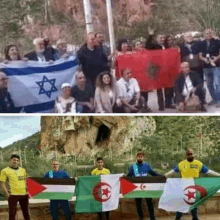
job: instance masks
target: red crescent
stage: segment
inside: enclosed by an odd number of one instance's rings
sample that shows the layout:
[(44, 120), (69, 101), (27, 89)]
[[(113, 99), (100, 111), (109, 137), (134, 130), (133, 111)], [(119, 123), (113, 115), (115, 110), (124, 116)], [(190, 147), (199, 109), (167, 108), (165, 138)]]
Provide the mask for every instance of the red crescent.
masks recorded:
[(106, 199), (102, 199), (99, 195), (99, 189), (103, 186), (107, 186), (111, 188), (112, 189), (110, 185), (106, 183), (100, 182), (102, 183), (98, 183), (97, 186), (96, 184), (93, 190), (93, 195), (95, 199), (96, 200), (100, 202), (105, 202), (111, 198), (111, 195), (110, 197)]
[(184, 189), (184, 191), (188, 189), (194, 189), (200, 192), (201, 198), (200, 199), (204, 198), (207, 194), (207, 192), (205, 188), (197, 185), (193, 185), (195, 186), (188, 186), (188, 187)]
[(143, 182), (140, 186), (140, 189), (143, 190), (145, 190), (143, 188), (144, 184)]

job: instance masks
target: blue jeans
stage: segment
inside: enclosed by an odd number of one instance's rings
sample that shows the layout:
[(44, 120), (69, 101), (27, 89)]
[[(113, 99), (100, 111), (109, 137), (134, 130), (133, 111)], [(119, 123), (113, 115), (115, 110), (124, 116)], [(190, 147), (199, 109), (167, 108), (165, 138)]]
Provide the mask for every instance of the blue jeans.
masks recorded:
[(220, 100), (220, 67), (216, 67), (214, 70), (214, 88), (217, 100)]
[(213, 102), (217, 102), (217, 98), (215, 93), (214, 84), (214, 72), (215, 68), (211, 67), (212, 68), (206, 68), (204, 69), (204, 73), (206, 77), (207, 82), (207, 86), (209, 90), (211, 96), (213, 100)]
[[(191, 212), (193, 219), (194, 220), (198, 220), (198, 217), (197, 208), (194, 208)], [(184, 213), (178, 212), (176, 214), (176, 218), (177, 220), (181, 219), (181, 218), (183, 214)]]
[(50, 208), (53, 219), (54, 220), (58, 220), (58, 211), (59, 205), (60, 205), (64, 212), (65, 218), (67, 220), (71, 220), (71, 215), (70, 208), (68, 200), (50, 200)]

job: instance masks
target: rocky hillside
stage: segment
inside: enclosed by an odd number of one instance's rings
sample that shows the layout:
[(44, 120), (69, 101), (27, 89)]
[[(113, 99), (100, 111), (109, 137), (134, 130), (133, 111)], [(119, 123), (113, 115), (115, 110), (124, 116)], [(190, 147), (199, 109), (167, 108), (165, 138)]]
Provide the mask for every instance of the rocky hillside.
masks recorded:
[(133, 148), (132, 143), (140, 134), (149, 135), (155, 131), (156, 127), (154, 119), (150, 117), (133, 117), (117, 116), (113, 117), (103, 116), (76, 116), (78, 117), (70, 116), (65, 117), (42, 116), (41, 142), (40, 147), (43, 152), (53, 151), (57, 151), (61, 154), (71, 155), (72, 154), (77, 155), (78, 158), (83, 157), (93, 157), (98, 153), (111, 150), (113, 154), (118, 155), (122, 154), (126, 151)]

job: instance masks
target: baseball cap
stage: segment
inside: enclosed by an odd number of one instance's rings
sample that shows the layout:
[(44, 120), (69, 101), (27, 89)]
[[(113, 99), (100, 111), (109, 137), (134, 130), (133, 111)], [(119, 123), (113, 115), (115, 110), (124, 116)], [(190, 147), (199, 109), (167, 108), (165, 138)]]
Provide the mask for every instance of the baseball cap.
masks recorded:
[(66, 87), (73, 87), (68, 83), (64, 83), (61, 85), (61, 89), (65, 88)]

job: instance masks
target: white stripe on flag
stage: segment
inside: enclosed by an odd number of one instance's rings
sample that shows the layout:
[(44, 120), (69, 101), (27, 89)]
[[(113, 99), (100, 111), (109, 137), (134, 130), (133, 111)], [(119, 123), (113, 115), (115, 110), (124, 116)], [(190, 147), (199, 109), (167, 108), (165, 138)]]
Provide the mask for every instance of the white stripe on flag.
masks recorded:
[(135, 187), (136, 186), (138, 187), (133, 191), (141, 191), (139, 190), (147, 191), (151, 191), (164, 190), (165, 184), (166, 183), (141, 183), (143, 184), (139, 183), (134, 183)]
[(167, 179), (165, 187), (162, 195), (159, 201), (159, 205), (158, 207), (167, 211), (172, 211), (177, 212), (177, 211), (181, 212), (186, 213), (188, 212), (191, 206), (187, 204), (184, 200), (185, 199), (184, 190), (187, 186), (194, 185), (195, 185), (194, 179), (190, 178), (188, 179), (174, 178), (171, 178)]
[(75, 185), (42, 185), (47, 189), (42, 192), (58, 192), (73, 193), (75, 190)]
[[(106, 195), (104, 195), (102, 195), (102, 199), (108, 199), (107, 201), (103, 202), (102, 203), (102, 211), (109, 211), (114, 210), (118, 208), (119, 200), (120, 187), (120, 183), (119, 178), (124, 174), (113, 174), (111, 175), (101, 175), (101, 182), (107, 183), (110, 187), (109, 187), (106, 185), (102, 186), (102, 188), (103, 194), (105, 193), (104, 192), (103, 190), (106, 190)], [(110, 191), (110, 193), (107, 192)], [(108, 194), (108, 197), (107, 195)]]

